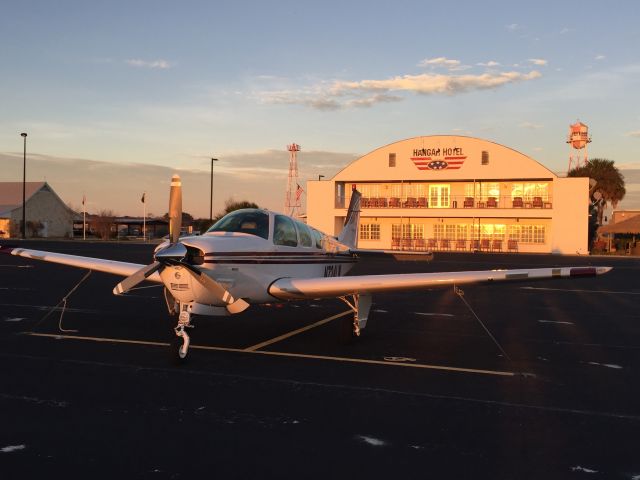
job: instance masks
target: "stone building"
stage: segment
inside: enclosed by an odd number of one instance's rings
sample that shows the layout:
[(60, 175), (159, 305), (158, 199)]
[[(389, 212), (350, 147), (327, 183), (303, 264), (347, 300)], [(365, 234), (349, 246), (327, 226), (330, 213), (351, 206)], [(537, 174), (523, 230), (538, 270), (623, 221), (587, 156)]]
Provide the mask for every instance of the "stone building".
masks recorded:
[[(68, 207), (64, 203), (47, 182), (26, 182), (25, 186), (26, 210), (26, 237), (53, 237), (58, 238), (71, 237), (73, 233), (73, 223), (76, 213)], [(0, 182), (0, 238), (21, 237), (22, 207), (23, 182)]]

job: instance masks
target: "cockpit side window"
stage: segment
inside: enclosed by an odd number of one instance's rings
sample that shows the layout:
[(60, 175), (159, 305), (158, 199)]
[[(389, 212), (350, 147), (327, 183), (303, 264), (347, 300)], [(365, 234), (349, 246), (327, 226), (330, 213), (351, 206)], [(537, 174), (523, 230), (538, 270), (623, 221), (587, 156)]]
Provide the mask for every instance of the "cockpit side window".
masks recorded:
[(297, 227), (300, 240), (300, 245), (304, 247), (312, 247), (314, 243), (312, 239), (308, 226), (300, 222), (296, 222), (296, 227)]
[(323, 248), (323, 235), (318, 231), (312, 228), (311, 227), (311, 231), (315, 241), (315, 244), (316, 248), (321, 249)]
[(273, 240), (275, 245), (282, 245), (294, 247), (298, 245), (296, 229), (292, 219), (283, 215), (275, 215), (274, 228), (274, 235)]
[(269, 233), (269, 215), (264, 211), (252, 209), (242, 209), (228, 214), (213, 225), (207, 232), (217, 232), (215, 231), (245, 233), (258, 236), (268, 240)]

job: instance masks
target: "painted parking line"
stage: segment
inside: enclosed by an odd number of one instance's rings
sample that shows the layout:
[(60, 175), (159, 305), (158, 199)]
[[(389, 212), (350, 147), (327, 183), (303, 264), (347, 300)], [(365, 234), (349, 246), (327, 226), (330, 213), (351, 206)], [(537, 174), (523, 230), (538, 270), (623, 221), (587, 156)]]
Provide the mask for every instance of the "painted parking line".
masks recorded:
[(622, 295), (640, 295), (640, 292), (620, 291), (597, 290), (575, 289), (566, 289), (554, 288), (538, 287), (524, 286), (519, 289), (529, 290), (550, 291), (566, 292), (589, 293), (611, 294)]
[(244, 349), (245, 351), (252, 352), (260, 349), (264, 347), (278, 342), (312, 329), (330, 322), (331, 321), (345, 316), (354, 313), (349, 310), (344, 312), (343, 312), (319, 321), (310, 325), (303, 327), (271, 339), (252, 346), (248, 347)]
[[(391, 362), (384, 360), (379, 360), (343, 357), (283, 352), (260, 350), (250, 350), (226, 347), (196, 345), (192, 343), (189, 348), (200, 350), (219, 351), (250, 354), (318, 360), (331, 361), (345, 363), (375, 365), (391, 367), (400, 367), (461, 373), (477, 374), (507, 377), (513, 377), (518, 375), (516, 372), (456, 367), (441, 365), (396, 362)], [(168, 347), (170, 343), (101, 337), (82, 336), (25, 332), (30, 336), (50, 338), (62, 340), (90, 341), (94, 342)]]

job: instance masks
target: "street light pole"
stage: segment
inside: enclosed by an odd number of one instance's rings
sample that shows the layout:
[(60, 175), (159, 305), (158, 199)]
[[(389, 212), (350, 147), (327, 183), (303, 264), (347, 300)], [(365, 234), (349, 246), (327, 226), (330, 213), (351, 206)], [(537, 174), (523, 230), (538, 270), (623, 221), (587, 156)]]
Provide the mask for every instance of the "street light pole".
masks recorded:
[(212, 204), (213, 192), (213, 169), (214, 161), (218, 161), (219, 160), (215, 158), (211, 158), (211, 169), (210, 190), (210, 222), (212, 222), (213, 218), (212, 214), (213, 210)]
[(320, 180), (326, 176), (324, 175), (318, 175), (318, 181), (322, 181)]
[(26, 143), (27, 133), (20, 133), (23, 138), (23, 190), (22, 213), (22, 224), (21, 229), (22, 239), (26, 239)]

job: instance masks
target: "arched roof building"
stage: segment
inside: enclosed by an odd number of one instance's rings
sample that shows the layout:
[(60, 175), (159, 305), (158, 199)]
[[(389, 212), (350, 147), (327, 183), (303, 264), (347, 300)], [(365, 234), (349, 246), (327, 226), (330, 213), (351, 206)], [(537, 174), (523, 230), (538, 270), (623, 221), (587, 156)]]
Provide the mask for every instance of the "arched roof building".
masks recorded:
[(360, 247), (376, 249), (481, 250), (577, 254), (588, 254), (587, 238), (588, 212), (588, 178), (561, 178), (533, 159), (508, 147), (486, 140), (464, 136), (438, 135), (410, 138), (381, 147), (355, 160), (328, 181), (310, 181), (307, 186), (307, 219), (309, 224), (328, 233), (338, 234), (342, 226), (352, 189), (356, 188), (362, 193)]

